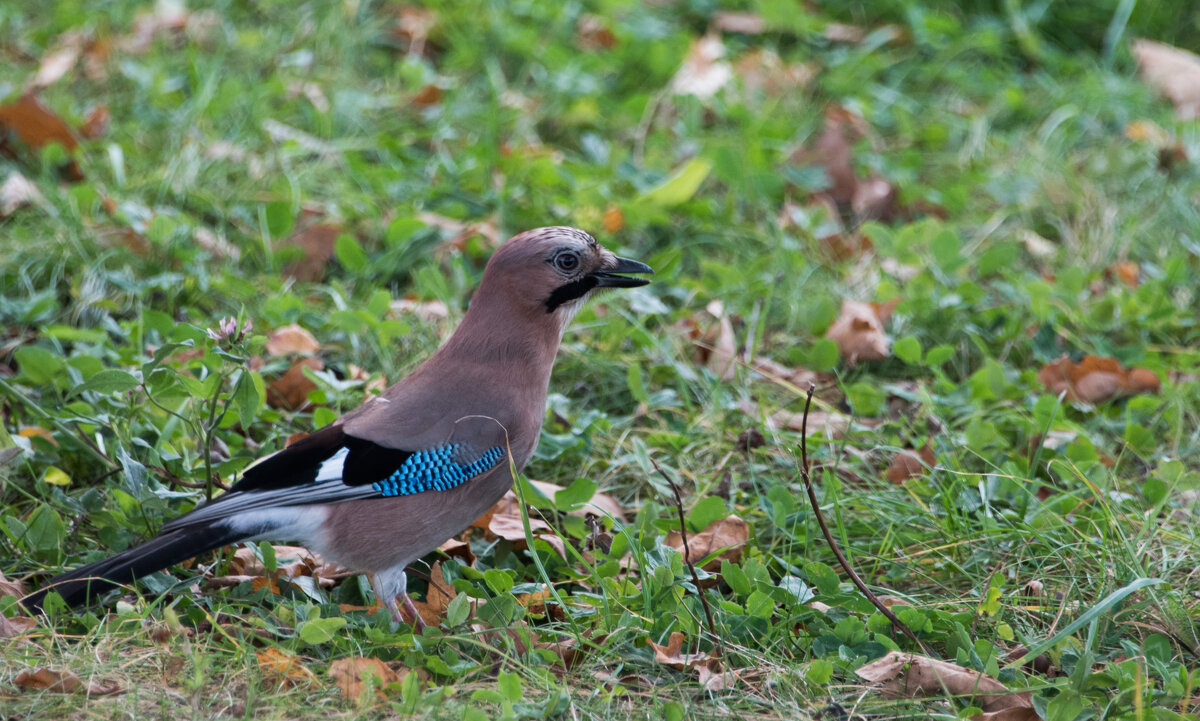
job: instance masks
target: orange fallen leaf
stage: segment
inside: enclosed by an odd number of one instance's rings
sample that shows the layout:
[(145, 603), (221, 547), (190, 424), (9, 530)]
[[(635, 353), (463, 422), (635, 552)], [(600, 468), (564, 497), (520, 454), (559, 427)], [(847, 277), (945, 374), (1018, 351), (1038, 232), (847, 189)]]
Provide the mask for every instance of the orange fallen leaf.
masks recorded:
[(42, 667), (32, 671), (21, 671), (13, 682), (22, 691), (33, 689), (42, 689), (54, 693), (74, 693), (82, 690), (89, 696), (100, 696), (113, 694), (121, 689), (118, 685), (111, 682), (100, 684), (89, 684), (85, 686), (81, 680), (73, 673), (69, 671), (58, 671)]
[(1186, 50), (1141, 38), (1132, 41), (1131, 51), (1137, 61), (1141, 74), (1148, 84), (1154, 87), (1174, 104), (1177, 116), (1182, 120), (1190, 120), (1200, 117), (1200, 57)]
[(438, 104), (441, 100), (442, 96), (442, 90), (438, 86), (430, 84), (426, 86), (412, 98), (413, 104), (422, 107), (426, 107)]
[(312, 354), (320, 350), (320, 344), (310, 332), (297, 324), (292, 324), (280, 327), (270, 332), (265, 348), (266, 353), (270, 356), (280, 356), (294, 353), (299, 354)]
[[(523, 549), (527, 546), (521, 514), (520, 501), (511, 489), (493, 508), (490, 516), (487, 521), (486, 531), (489, 536), (501, 538), (511, 542), (516, 549)], [(561, 557), (566, 558), (565, 545), (563, 539), (554, 533), (552, 527), (545, 521), (531, 514), (529, 520), (531, 531), (535, 537), (545, 541), (558, 552)]]
[(399, 681), (398, 675), (378, 658), (339, 658), (330, 664), (329, 675), (346, 698), (359, 702), (365, 701), (363, 696), (368, 687), (368, 683), (365, 679), (373, 676), (377, 679), (376, 686), (376, 696), (384, 698), (381, 687)]
[(95, 139), (100, 137), (106, 132), (111, 121), (111, 115), (107, 105), (100, 105), (93, 108), (88, 114), (84, 122), (79, 129), (79, 135), (85, 139)]
[(603, 214), (602, 225), (606, 232), (610, 234), (615, 234), (624, 228), (624, 218), (622, 210), (616, 206), (609, 206)]
[(293, 366), (281, 376), (270, 383), (267, 388), (267, 403), (274, 408), (281, 408), (289, 410), (297, 410), (307, 404), (308, 393), (316, 389), (316, 384), (303, 374), (303, 369), (307, 367), (316, 370), (324, 370), (324, 364), (318, 357), (299, 358)]
[(908, 479), (919, 476), (924, 476), (932, 466), (936, 465), (937, 460), (936, 455), (931, 448), (928, 442), (919, 451), (907, 450), (898, 451), (893, 458), (886, 475), (888, 481), (895, 484), (901, 484)]
[(300, 248), (302, 256), (284, 267), (283, 273), (300, 281), (311, 282), (318, 282), (324, 277), (326, 268), (333, 255), (336, 240), (341, 231), (340, 227), (329, 224), (315, 224), (295, 233), (281, 243), (281, 247), (291, 247)]
[(1045, 365), (1038, 371), (1038, 379), (1049, 392), (1056, 394), (1066, 392), (1068, 399), (1096, 404), (1118, 396), (1159, 393), (1162, 381), (1151, 371), (1144, 368), (1125, 369), (1116, 359), (1091, 356), (1086, 356), (1077, 364), (1065, 355), (1055, 361)]
[(437, 626), (445, 616), (446, 609), (457, 593), (453, 587), (445, 578), (441, 561), (436, 561), (431, 568), (430, 579), (424, 600), (413, 602), (424, 622), (428, 625)]
[(683, 643), (686, 637), (682, 632), (675, 631), (670, 634), (667, 644), (660, 645), (648, 640), (647, 645), (654, 650), (655, 661), (676, 669), (690, 668), (707, 662), (713, 657), (707, 652), (688, 653), (683, 650)]
[(1140, 270), (1137, 263), (1130, 261), (1118, 261), (1108, 267), (1105, 271), (1106, 277), (1114, 277), (1128, 287), (1135, 288), (1139, 286), (1140, 282), (1139, 278)]
[(270, 647), (256, 653), (259, 667), (265, 677), (283, 688), (289, 688), (312, 683), (315, 679), (315, 674), (301, 663), (297, 657), (288, 653), (277, 647)]
[[(1014, 709), (1032, 709), (1030, 692), (1013, 693), (1001, 682), (974, 670), (928, 657), (891, 650), (882, 658), (861, 667), (855, 671), (858, 676), (873, 684), (880, 684), (878, 690), (885, 698), (913, 698), (931, 695), (951, 695), (974, 699), (985, 712), (996, 712)], [(1035, 715), (1028, 718), (1036, 719)]]
[(714, 572), (720, 569), (722, 561), (738, 562), (749, 536), (749, 528), (747, 523), (735, 514), (713, 522), (700, 533), (688, 533), (688, 549), (685, 554), (682, 536), (679, 531), (670, 531), (665, 540), (665, 544), (684, 554), (684, 559), (696, 564), (713, 554), (718, 554), (703, 566), (704, 570)]
[(16, 134), (25, 145), (36, 149), (52, 143), (59, 143), (70, 151), (79, 145), (75, 135), (68, 125), (56, 114), (48, 108), (33, 93), (26, 93), (14, 102), (0, 106), (0, 127), (6, 128)]
[(52, 434), (48, 429), (38, 426), (24, 426), (18, 432), (18, 436), (30, 439), (36, 437), (41, 438), (54, 445), (58, 445)]
[(890, 308), (845, 299), (839, 316), (826, 332), (826, 337), (832, 339), (837, 345), (841, 355), (851, 366), (860, 361), (872, 361), (881, 360), (888, 357), (891, 351), (891, 338), (883, 331), (884, 315), (890, 315)]

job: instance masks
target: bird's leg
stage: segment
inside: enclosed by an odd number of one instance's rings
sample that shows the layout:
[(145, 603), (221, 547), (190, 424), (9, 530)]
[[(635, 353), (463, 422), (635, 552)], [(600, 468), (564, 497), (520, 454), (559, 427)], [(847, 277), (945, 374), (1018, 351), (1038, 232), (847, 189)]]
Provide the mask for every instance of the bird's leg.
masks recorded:
[[(380, 603), (384, 605), (398, 623), (410, 625), (420, 632), (426, 625), (406, 591), (407, 581), (403, 565), (398, 568), (388, 569), (372, 575), (371, 579), (373, 589)], [(403, 599), (401, 603), (397, 603), (397, 595)], [(409, 617), (405, 618), (405, 611)]]

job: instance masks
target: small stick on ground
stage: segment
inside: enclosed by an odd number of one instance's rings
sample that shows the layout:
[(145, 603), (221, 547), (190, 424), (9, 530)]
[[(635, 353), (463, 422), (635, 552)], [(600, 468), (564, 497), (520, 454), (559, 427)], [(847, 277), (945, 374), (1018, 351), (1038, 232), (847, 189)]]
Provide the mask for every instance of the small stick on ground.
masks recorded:
[(689, 569), (704, 611), (709, 631), (713, 637), (719, 642), (721, 637), (717, 634), (714, 620), (708, 603), (700, 584), (700, 579), (691, 558), (691, 552), (686, 529), (686, 524), (681, 495), (676, 485), (652, 457), (650, 461), (659, 475), (661, 476), (671, 489), (674, 496), (681, 526), (680, 527), (681, 536), (684, 547), (683, 559)]
[(927, 655), (934, 658), (939, 658), (928, 645), (924, 642), (884, 604), (878, 598), (866, 585), (852, 567), (836, 543), (820, 508), (811, 479), (809, 463), (807, 455), (807, 422), (815, 387), (811, 382), (808, 389), (802, 418), (801, 435), (801, 474), (812, 509), (825, 538), (841, 566), (858, 589), (892, 624), (896, 628), (912, 639), (922, 650)]

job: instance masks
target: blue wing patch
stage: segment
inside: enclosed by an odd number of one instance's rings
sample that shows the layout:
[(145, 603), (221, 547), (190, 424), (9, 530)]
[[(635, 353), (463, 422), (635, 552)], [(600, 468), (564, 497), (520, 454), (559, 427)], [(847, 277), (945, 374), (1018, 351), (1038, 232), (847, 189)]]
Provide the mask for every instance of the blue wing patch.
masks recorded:
[(386, 479), (373, 483), (372, 487), (383, 496), (387, 497), (413, 494), (434, 490), (442, 491), (451, 489), (495, 467), (504, 455), (503, 447), (495, 447), (488, 450), (475, 460), (466, 464), (459, 463), (456, 458), (461, 447), (460, 443), (451, 443), (444, 446), (426, 451), (414, 452)]

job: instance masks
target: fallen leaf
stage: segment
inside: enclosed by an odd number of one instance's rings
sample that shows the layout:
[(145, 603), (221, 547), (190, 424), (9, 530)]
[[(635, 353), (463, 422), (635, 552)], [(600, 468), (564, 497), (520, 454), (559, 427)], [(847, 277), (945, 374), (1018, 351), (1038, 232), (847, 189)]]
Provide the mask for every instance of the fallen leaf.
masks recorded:
[(451, 538), (442, 543), (436, 550), (449, 556), (461, 559), (468, 565), (474, 564), (475, 557), (468, 541), (457, 538)]
[(25, 595), (24, 585), (21, 581), (7, 579), (1, 571), (0, 573), (0, 597), (7, 596), (14, 596), (21, 597)]
[(390, 302), (389, 311), (392, 316), (414, 315), (425, 322), (435, 322), (447, 320), (449, 316), (449, 310), (446, 304), (440, 300), (420, 301), (409, 298), (403, 298)]
[(427, 107), (438, 104), (441, 100), (442, 96), (442, 89), (435, 85), (431, 84), (426, 86), (414, 96), (412, 98), (412, 103), (419, 107)]
[(760, 34), (766, 31), (766, 22), (761, 15), (749, 12), (719, 11), (713, 15), (710, 27), (716, 31), (731, 32), (750, 35)]
[(710, 33), (694, 41), (681, 66), (671, 81), (671, 88), (678, 95), (692, 95), (702, 100), (710, 99), (733, 79), (733, 73), (731, 65), (722, 59), (725, 54), (725, 47), (718, 34)]
[(7, 217), (20, 208), (34, 204), (41, 204), (46, 201), (36, 186), (16, 170), (12, 170), (0, 187), (0, 217)]
[(292, 354), (312, 354), (320, 350), (320, 344), (310, 332), (297, 324), (291, 324), (274, 329), (269, 335), (264, 349), (269, 356), (278, 356)]
[(893, 458), (886, 475), (888, 481), (894, 484), (900, 484), (909, 479), (927, 474), (930, 468), (936, 465), (937, 457), (927, 442), (919, 451), (909, 450), (898, 451)]
[(1056, 360), (1043, 366), (1038, 373), (1038, 379), (1049, 392), (1056, 394), (1065, 392), (1070, 400), (1092, 403), (1098, 403), (1120, 396), (1158, 393), (1161, 388), (1161, 382), (1157, 375), (1145, 368), (1125, 369), (1116, 359), (1091, 356), (1086, 356), (1077, 364), (1065, 355)]
[(111, 115), (107, 105), (100, 105), (93, 108), (88, 114), (83, 124), (79, 129), (79, 135), (85, 139), (93, 139), (101, 137), (107, 130), (111, 120)]
[(1014, 709), (1032, 709), (1030, 692), (1013, 693), (1002, 683), (979, 672), (950, 663), (923, 656), (890, 650), (884, 657), (861, 667), (855, 671), (858, 676), (874, 684), (880, 684), (878, 691), (886, 698), (913, 698), (931, 695), (950, 695), (974, 699), (986, 713)]
[(1200, 57), (1186, 50), (1143, 38), (1133, 40), (1131, 50), (1136, 59), (1143, 78), (1165, 96), (1174, 104), (1177, 116), (1182, 120), (1191, 120), (1200, 117)]
[[(527, 546), (521, 514), (520, 502), (515, 493), (511, 489), (493, 508), (490, 516), (487, 521), (486, 532), (492, 537), (501, 538), (512, 543), (515, 549), (525, 549)], [(531, 514), (529, 518), (531, 532), (534, 536), (547, 542), (565, 559), (565, 545), (563, 539), (554, 533), (552, 527), (545, 521)]]
[(0, 614), (0, 638), (6, 638), (21, 635), (31, 630), (37, 626), (37, 619), (25, 616), (6, 617)]
[(288, 653), (277, 647), (269, 647), (264, 650), (256, 653), (259, 667), (266, 678), (281, 687), (288, 688), (310, 684), (315, 681), (315, 674), (310, 670), (295, 656)]
[(436, 228), (450, 238), (443, 241), (439, 247), (443, 250), (450, 249), (461, 251), (470, 239), (477, 236), (482, 237), (488, 247), (498, 247), (501, 242), (499, 227), (495, 216), (480, 221), (472, 222), (458, 220), (427, 211), (417, 213), (417, 219), (429, 226)]
[(894, 185), (878, 176), (873, 176), (867, 180), (858, 183), (851, 199), (851, 207), (858, 222), (877, 219), (885, 222), (891, 222), (895, 220), (899, 211), (898, 202), (898, 190)]
[[(26, 146), (36, 150), (52, 143), (59, 143), (70, 152), (78, 146), (78, 141), (73, 131), (60, 117), (47, 107), (32, 93), (26, 93), (14, 102), (0, 106), (0, 152), (13, 157), (18, 157), (19, 152), (3, 137), (7, 134), (15, 135)], [(68, 180), (79, 181), (84, 177), (75, 162), (71, 159), (63, 169)]]
[(580, 15), (576, 29), (576, 44), (580, 49), (591, 52), (611, 49), (617, 45), (618, 41), (605, 19), (597, 15), (587, 13)]
[(397, 43), (401, 50), (411, 57), (422, 56), (432, 58), (432, 45), (429, 41), (429, 36), (436, 26), (438, 18), (434, 11), (426, 8), (414, 5), (403, 5), (398, 8), (396, 22), (390, 33), (392, 40)]
[(221, 20), (215, 11), (203, 11), (193, 12), (187, 9), (183, 2), (172, 0), (156, 2), (152, 11), (140, 13), (135, 19), (132, 33), (117, 40), (117, 46), (128, 53), (135, 54), (143, 53), (149, 50), (157, 38), (164, 37), (176, 45), (189, 38), (198, 41), (203, 41), (211, 30), (219, 25)]
[(309, 282), (318, 282), (324, 277), (326, 268), (333, 255), (336, 239), (342, 230), (337, 226), (326, 224), (315, 224), (295, 233), (281, 243), (281, 247), (297, 247), (303, 252), (300, 258), (283, 267), (283, 273), (300, 281)]
[(671, 632), (666, 645), (660, 645), (648, 640), (647, 645), (654, 650), (654, 657), (656, 662), (678, 669), (690, 668), (709, 661), (712, 657), (708, 652), (688, 653), (683, 651), (683, 643), (686, 637), (682, 632)]
[(826, 39), (836, 42), (857, 43), (861, 42), (865, 37), (866, 33), (862, 28), (853, 25), (831, 22), (826, 25), (822, 33)]
[(1133, 120), (1125, 126), (1124, 133), (1125, 137), (1132, 141), (1146, 143), (1156, 146), (1166, 146), (1170, 140), (1168, 133), (1153, 121), (1148, 119)]
[(718, 320), (718, 328), (716, 337), (706, 363), (707, 368), (720, 378), (726, 380), (735, 377), (738, 356), (734, 332), (731, 320), (724, 311), (721, 301), (711, 301), (705, 309)]
[(75, 65), (84, 48), (86, 40), (83, 34), (77, 31), (71, 31), (59, 36), (53, 47), (41, 58), (38, 70), (25, 89), (29, 91), (45, 88), (55, 83), (68, 73)]
[[(583, 517), (593, 514), (603, 517), (608, 516), (623, 522), (625, 518), (623, 507), (611, 496), (605, 493), (597, 491), (582, 507), (568, 512), (568, 515)], [(530, 483), (548, 497), (553, 498), (556, 492), (564, 488), (556, 484), (531, 479)]]
[(823, 167), (831, 187), (822, 192), (838, 204), (845, 205), (852, 203), (858, 188), (858, 182), (852, 164), (852, 145), (866, 134), (866, 125), (862, 118), (843, 108), (834, 106), (826, 111), (823, 131), (812, 147), (804, 146), (791, 153), (790, 162), (800, 165)]
[(308, 403), (307, 397), (310, 392), (316, 389), (316, 384), (303, 374), (303, 369), (307, 367), (318, 371), (324, 369), (324, 364), (319, 358), (307, 357), (298, 360), (281, 376), (270, 383), (267, 388), (267, 401), (270, 407), (296, 411)]
[(54, 693), (74, 693), (82, 690), (89, 696), (100, 696), (113, 694), (120, 690), (118, 685), (111, 682), (100, 684), (89, 683), (86, 687), (77, 676), (69, 671), (57, 671), (45, 668), (39, 668), (33, 671), (21, 671), (13, 682), (22, 692), (31, 689), (42, 689)]
[(714, 553), (718, 554), (703, 566), (705, 571), (715, 572), (720, 569), (722, 561), (739, 562), (745, 545), (749, 537), (749, 528), (747, 523), (735, 514), (713, 522), (700, 533), (688, 533), (688, 549), (685, 554), (682, 536), (679, 531), (670, 531), (665, 540), (665, 544), (683, 553), (686, 561), (699, 563)]
[(624, 228), (625, 223), (622, 210), (617, 206), (609, 206), (603, 214), (602, 222), (602, 226), (608, 234), (615, 234)]
[(193, 233), (193, 239), (197, 245), (212, 255), (216, 259), (238, 261), (242, 255), (240, 249), (228, 241), (223, 234), (216, 233), (203, 226), (197, 226)]
[(847, 299), (843, 303), (839, 316), (826, 332), (826, 337), (835, 341), (842, 357), (852, 366), (859, 361), (872, 361), (881, 360), (888, 357), (891, 351), (891, 341), (888, 335), (883, 331), (884, 315), (890, 316), (890, 309)]
[(372, 374), (365, 369), (354, 364), (347, 364), (347, 371), (346, 380), (357, 381), (363, 381), (364, 399), (370, 398), (380, 394), (385, 390), (387, 386), (386, 379), (380, 374)]
[(1139, 286), (1140, 282), (1139, 278), (1140, 272), (1138, 264), (1134, 262), (1125, 260), (1114, 263), (1105, 269), (1105, 276), (1109, 278), (1115, 278), (1128, 287), (1135, 288)]
[(453, 587), (445, 578), (441, 561), (436, 561), (430, 569), (430, 579), (424, 600), (413, 602), (424, 622), (431, 626), (437, 626), (445, 616), (446, 609), (451, 600), (455, 597), (456, 593)]
[(364, 679), (373, 676), (378, 680), (376, 684), (376, 695), (380, 698), (384, 697), (380, 687), (399, 681), (398, 675), (378, 658), (339, 658), (330, 664), (329, 675), (346, 698), (355, 701), (363, 701), (363, 695), (369, 685)]
[(744, 88), (751, 91), (761, 91), (774, 95), (797, 92), (808, 86), (820, 71), (816, 63), (788, 63), (782, 60), (779, 55), (770, 49), (755, 48), (740, 55), (734, 63), (734, 71)]
[[(276, 570), (269, 580), (273, 584), (280, 579), (289, 580), (302, 576), (312, 577), (321, 587), (332, 587), (337, 580), (351, 573), (347, 569), (331, 563), (304, 547), (272, 544), (276, 562)], [(254, 546), (242, 546), (236, 550), (228, 566), (232, 576), (240, 579), (248, 577), (252, 580), (256, 578), (265, 579), (267, 571)]]

